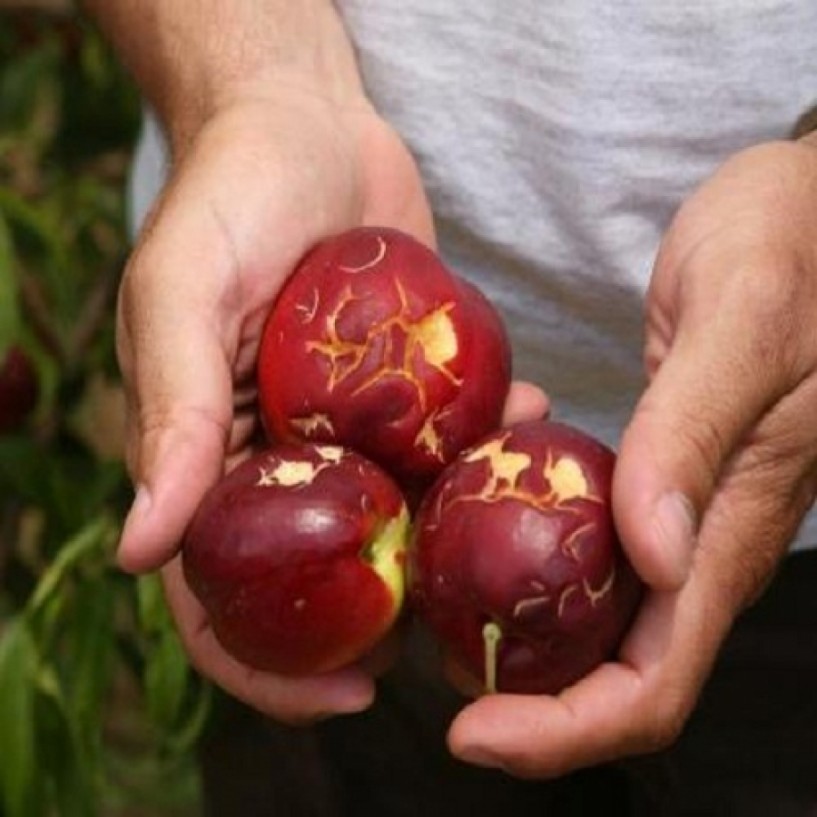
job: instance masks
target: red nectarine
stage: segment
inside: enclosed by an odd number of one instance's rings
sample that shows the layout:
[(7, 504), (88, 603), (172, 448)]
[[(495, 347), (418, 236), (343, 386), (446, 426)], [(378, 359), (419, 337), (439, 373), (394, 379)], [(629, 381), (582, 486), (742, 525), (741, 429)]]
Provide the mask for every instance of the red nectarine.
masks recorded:
[(615, 456), (609, 448), (575, 428), (549, 421), (531, 421), (495, 432), (464, 453), (444, 471), (424, 499), (417, 516), (407, 562), (411, 602), (457, 663), (488, 690), (527, 693), (555, 693), (583, 676), (613, 655), (639, 603), (641, 584), (624, 555), (614, 528), (610, 505), (610, 485)]
[(200, 505), (185, 535), (182, 551), (184, 572), (189, 585), (207, 612), (212, 629), (226, 651), (247, 665), (292, 676), (330, 671), (359, 659), (389, 630), (400, 610), (403, 597), (403, 560), (408, 528), (408, 514), (397, 485), (378, 467), (356, 453), (336, 446), (281, 444), (242, 463), (211, 489)]
[(359, 228), (322, 241), (306, 256), (284, 286), (267, 320), (259, 352), (258, 373), (260, 410), (266, 428), (274, 439), (330, 442), (352, 447), (383, 466), (404, 485), (428, 482), (462, 449), (499, 425), (511, 376), (510, 348), (500, 316), (480, 291), (447, 269), (433, 251), (407, 234), (386, 228)]

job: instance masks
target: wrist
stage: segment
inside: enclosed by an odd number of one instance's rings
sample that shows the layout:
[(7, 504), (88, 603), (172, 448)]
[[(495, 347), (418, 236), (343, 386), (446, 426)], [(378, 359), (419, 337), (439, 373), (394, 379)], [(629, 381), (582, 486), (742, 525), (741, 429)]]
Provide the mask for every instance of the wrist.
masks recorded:
[(167, 3), (162, 0), (117, 0), (85, 0), (85, 5), (114, 45), (164, 126), (174, 153), (180, 153), (206, 123), (221, 110), (248, 100), (273, 102), (278, 95), (309, 94), (343, 106), (365, 101), (352, 47), (331, 0), (270, 0), (235, 4), (229, 0), (199, 0), (195, 3)]

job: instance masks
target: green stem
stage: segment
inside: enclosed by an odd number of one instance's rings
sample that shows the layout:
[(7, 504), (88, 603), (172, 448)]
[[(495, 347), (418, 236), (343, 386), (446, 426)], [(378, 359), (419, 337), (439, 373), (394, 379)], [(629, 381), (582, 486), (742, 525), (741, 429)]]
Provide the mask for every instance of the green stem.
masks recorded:
[(485, 663), (485, 689), (487, 694), (492, 694), (497, 692), (497, 678), (498, 650), (499, 644), (502, 638), (502, 631), (500, 626), (492, 621), (488, 621), (484, 626), (482, 632), (484, 645)]

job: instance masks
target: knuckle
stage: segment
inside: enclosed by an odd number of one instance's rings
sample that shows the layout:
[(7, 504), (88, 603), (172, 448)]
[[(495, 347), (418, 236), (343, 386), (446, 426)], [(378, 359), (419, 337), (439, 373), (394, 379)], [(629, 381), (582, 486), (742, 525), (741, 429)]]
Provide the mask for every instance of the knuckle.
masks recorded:
[(712, 472), (716, 472), (729, 448), (730, 443), (725, 433), (716, 420), (720, 413), (715, 402), (724, 399), (720, 391), (710, 393), (697, 388), (695, 401), (679, 401), (676, 393), (669, 394), (666, 389), (647, 390), (638, 406), (630, 428), (651, 429), (654, 434), (662, 431), (665, 435), (671, 422), (671, 432), (679, 450), (690, 448)]
[(678, 438), (681, 445), (681, 450), (689, 450), (693, 452), (699, 462), (704, 463), (707, 473), (714, 480), (728, 454), (729, 444), (725, 437), (723, 432), (709, 415), (710, 411), (701, 411), (697, 417), (682, 416), (674, 431)]
[[(729, 450), (730, 444), (725, 433), (718, 425), (715, 419), (719, 414), (714, 408), (698, 403), (695, 407), (675, 405), (672, 410), (671, 430), (672, 450), (678, 452), (685, 452), (685, 457), (696, 462), (701, 474), (706, 476), (706, 484), (700, 485), (699, 489), (704, 495), (712, 488)], [(631, 424), (632, 429), (638, 428), (642, 434), (645, 427), (654, 429), (659, 438), (667, 436), (667, 408), (665, 400), (660, 403), (648, 398), (637, 408), (637, 415)], [(663, 453), (668, 452), (665, 446)]]
[(682, 733), (685, 721), (681, 718), (677, 716), (672, 718), (662, 720), (653, 725), (649, 731), (645, 734), (641, 748), (647, 753), (654, 753), (671, 747), (678, 739)]
[(227, 444), (230, 427), (229, 418), (220, 416), (215, 412), (202, 406), (170, 404), (161, 403), (156, 405), (141, 405), (135, 417), (136, 430), (143, 442), (161, 437), (167, 431), (172, 431), (191, 440), (207, 439), (215, 430), (220, 443)]
[(757, 362), (762, 361), (768, 375), (788, 374), (797, 363), (797, 353), (801, 346), (802, 327), (798, 318), (802, 313), (804, 297), (796, 270), (770, 269), (771, 261), (756, 266), (751, 264), (731, 283), (735, 291), (734, 300), (739, 312), (751, 318), (751, 331), (742, 333), (742, 340), (746, 347), (746, 362), (751, 371), (745, 371), (746, 376), (758, 377)]
[(663, 699), (656, 709), (654, 716), (644, 727), (637, 740), (636, 751), (643, 753), (654, 753), (669, 748), (678, 740), (685, 728), (688, 718), (689, 707), (683, 703), (680, 693), (665, 693)]
[(159, 242), (149, 239), (141, 242), (134, 250), (126, 264), (120, 281), (117, 301), (118, 321), (127, 336), (135, 336), (138, 328), (142, 322), (150, 324), (157, 306), (164, 304), (171, 308), (176, 305), (172, 295), (179, 291), (178, 276), (170, 278), (167, 273), (168, 262), (167, 258), (168, 252)]

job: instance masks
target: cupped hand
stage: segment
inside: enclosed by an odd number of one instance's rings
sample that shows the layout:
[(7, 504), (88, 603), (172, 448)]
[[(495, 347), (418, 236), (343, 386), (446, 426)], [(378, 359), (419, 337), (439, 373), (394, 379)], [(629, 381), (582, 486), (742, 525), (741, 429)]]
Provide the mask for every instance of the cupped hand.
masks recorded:
[(284, 679), (239, 665), (221, 649), (183, 578), (176, 554), (184, 531), (205, 491), (219, 478), (228, 464), (249, 454), (259, 435), (255, 401), (254, 368), (263, 321), (281, 284), (303, 254), (320, 238), (360, 224), (381, 223), (404, 229), (430, 244), (434, 241), (431, 217), (412, 158), (396, 136), (362, 99), (342, 105), (313, 91), (278, 89), (274, 98), (250, 97), (231, 104), (208, 121), (175, 162), (173, 173), (141, 236), (125, 274), (119, 298), (118, 352), (128, 399), (127, 463), (138, 490), (120, 541), (118, 557), (123, 568), (137, 572), (163, 567), (166, 595), (189, 656), (202, 673), (248, 704), (284, 720), (295, 721), (366, 707), (373, 693), (369, 675), (354, 668), (315, 679)]
[[(329, 674), (304, 678), (292, 678), (259, 671), (240, 663), (226, 653), (216, 638), (204, 610), (192, 593), (184, 578), (181, 566), (181, 557), (175, 556), (162, 570), (166, 598), (189, 657), (199, 671), (235, 697), (261, 712), (293, 725), (307, 724), (321, 718), (364, 710), (373, 702), (375, 691), (373, 679), (391, 667), (399, 655), (401, 635), (398, 627), (357, 664)], [(549, 408), (548, 399), (540, 389), (528, 383), (520, 382), (512, 384), (503, 419), (506, 424), (544, 416)]]
[(342, 107), (311, 93), (292, 91), (274, 98), (242, 100), (211, 118), (183, 153), (140, 239), (125, 272), (119, 300), (118, 352), (128, 397), (128, 465), (138, 488), (119, 548), (120, 564), (131, 571), (157, 568), (171, 557), (204, 490), (220, 476), (226, 459), (246, 455), (257, 432), (254, 377), (256, 353), (264, 319), (281, 284), (303, 254), (319, 239), (359, 224), (383, 223), (403, 229), (433, 243), (432, 220), (413, 161), (395, 134), (362, 102)]
[[(341, 104), (310, 89), (278, 88), (274, 96), (248, 95), (217, 112), (177, 155), (171, 177), (144, 230), (126, 270), (119, 298), (118, 350), (128, 401), (127, 460), (137, 491), (123, 531), (118, 556), (124, 569), (138, 573), (162, 567), (167, 599), (190, 658), (200, 671), (239, 699), (282, 720), (296, 722), (367, 707), (374, 693), (368, 664), (318, 678), (286, 679), (253, 670), (230, 659), (215, 639), (204, 614), (184, 582), (177, 553), (182, 535), (203, 495), (230, 464), (249, 454), (259, 437), (254, 384), (255, 358), (264, 319), (280, 286), (302, 255), (319, 239), (358, 225), (375, 224), (400, 228), (433, 246), (433, 221), (414, 162), (401, 141), (362, 98)], [(509, 401), (509, 415), (541, 412), (543, 398), (538, 389), (517, 385)]]
[(681, 733), (735, 618), (767, 586), (813, 501), (817, 482), (817, 310), (817, 146), (807, 142), (766, 144), (740, 153), (726, 164), (682, 206), (662, 244), (647, 301), (646, 361), (650, 382), (622, 439), (614, 483), (614, 513), (627, 553), (650, 589), (618, 656), (557, 696), (487, 696), (465, 707), (452, 725), (448, 739), (454, 754), (476, 764), (501, 767), (518, 776), (550, 778), (574, 769), (667, 747)]

